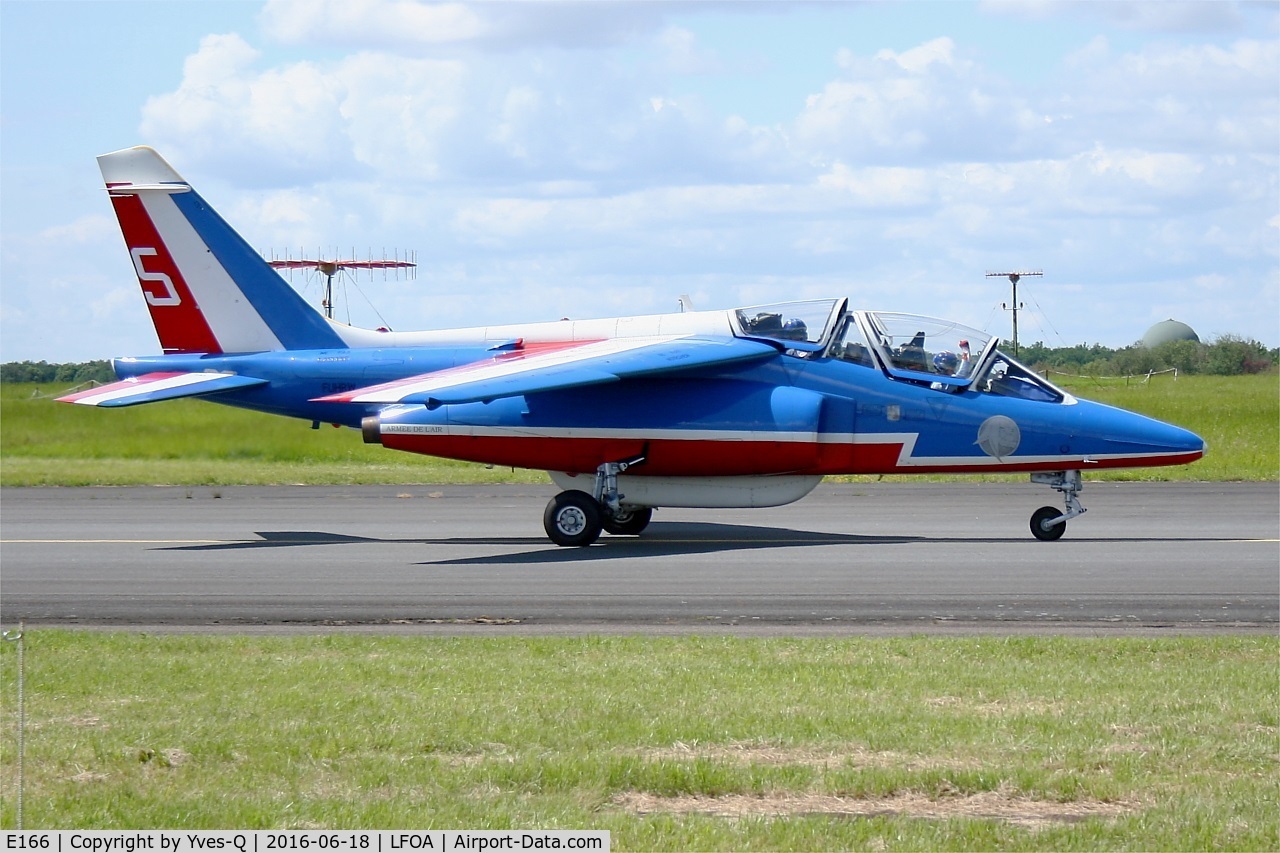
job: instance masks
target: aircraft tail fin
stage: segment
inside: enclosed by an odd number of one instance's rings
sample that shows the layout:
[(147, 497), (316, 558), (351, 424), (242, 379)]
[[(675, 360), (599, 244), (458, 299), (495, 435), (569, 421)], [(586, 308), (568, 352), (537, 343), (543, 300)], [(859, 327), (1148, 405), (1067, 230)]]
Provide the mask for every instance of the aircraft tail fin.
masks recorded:
[(102, 155), (97, 159), (164, 353), (228, 353), (347, 347), (334, 328), (281, 278), (154, 149), (142, 146)]

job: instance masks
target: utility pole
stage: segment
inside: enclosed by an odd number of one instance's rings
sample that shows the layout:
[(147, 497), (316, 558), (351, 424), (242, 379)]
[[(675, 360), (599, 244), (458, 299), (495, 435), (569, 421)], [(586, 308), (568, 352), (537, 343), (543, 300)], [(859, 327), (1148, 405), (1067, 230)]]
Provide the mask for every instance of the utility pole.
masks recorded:
[(1025, 306), (1017, 302), (1017, 285), (1022, 276), (1043, 276), (1043, 270), (1017, 270), (1005, 272), (987, 272), (985, 277), (1007, 277), (1012, 285), (1012, 303), (1002, 303), (1002, 308), (1012, 311), (1013, 347), (1013, 357), (1018, 358), (1018, 311)]

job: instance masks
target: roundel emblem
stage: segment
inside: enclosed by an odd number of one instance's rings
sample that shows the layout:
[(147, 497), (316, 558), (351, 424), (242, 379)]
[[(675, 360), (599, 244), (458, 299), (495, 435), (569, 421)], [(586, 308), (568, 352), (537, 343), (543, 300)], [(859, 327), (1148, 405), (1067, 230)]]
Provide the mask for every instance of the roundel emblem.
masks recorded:
[(977, 433), (977, 445), (988, 455), (1000, 460), (1016, 451), (1019, 446), (1021, 438), (1019, 426), (1011, 418), (1001, 415), (995, 415), (985, 420), (980, 426)]

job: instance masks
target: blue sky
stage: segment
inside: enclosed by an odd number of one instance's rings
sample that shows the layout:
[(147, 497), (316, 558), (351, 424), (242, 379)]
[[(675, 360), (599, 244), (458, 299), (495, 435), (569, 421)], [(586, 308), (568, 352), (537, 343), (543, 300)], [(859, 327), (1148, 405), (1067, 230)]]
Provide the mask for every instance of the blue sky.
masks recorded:
[[(405, 329), (670, 311), (686, 292), (700, 309), (848, 294), (854, 306), (946, 316), (1008, 336), (1008, 284), (983, 273), (1016, 265), (1045, 270), (1020, 288), (1023, 342), (1129, 344), (1162, 318), (1187, 321), (1205, 338), (1232, 333), (1280, 345), (1280, 4), (1223, 2), (747, 3), (421, 3), (403, 0), (149, 2), (0, 1), (0, 360), (76, 361), (158, 350), (93, 159), (98, 154), (137, 144), (154, 145), (253, 244), (269, 252), (415, 250), (420, 266), (415, 280), (360, 279), (340, 293), (339, 319)], [(314, 299), (318, 285), (299, 277), (294, 285)]]

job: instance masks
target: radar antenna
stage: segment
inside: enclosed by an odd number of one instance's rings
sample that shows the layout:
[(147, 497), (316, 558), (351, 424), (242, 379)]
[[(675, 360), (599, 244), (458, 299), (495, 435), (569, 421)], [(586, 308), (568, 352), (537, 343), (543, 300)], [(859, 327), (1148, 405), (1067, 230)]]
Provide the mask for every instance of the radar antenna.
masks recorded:
[(353, 249), (351, 259), (343, 260), (338, 259), (330, 260), (324, 259), (322, 251), (317, 253), (314, 259), (306, 257), (295, 259), (289, 257), (279, 258), (273, 256), (266, 260), (268, 264), (276, 269), (316, 271), (325, 276), (324, 293), (322, 299), (322, 307), (326, 318), (333, 319), (333, 278), (340, 272), (350, 270), (369, 270), (371, 278), (375, 270), (383, 270), (385, 275), (387, 271), (394, 270), (397, 280), (402, 273), (411, 280), (416, 275), (416, 252), (406, 252), (403, 259), (397, 249), (392, 258), (357, 260)]

